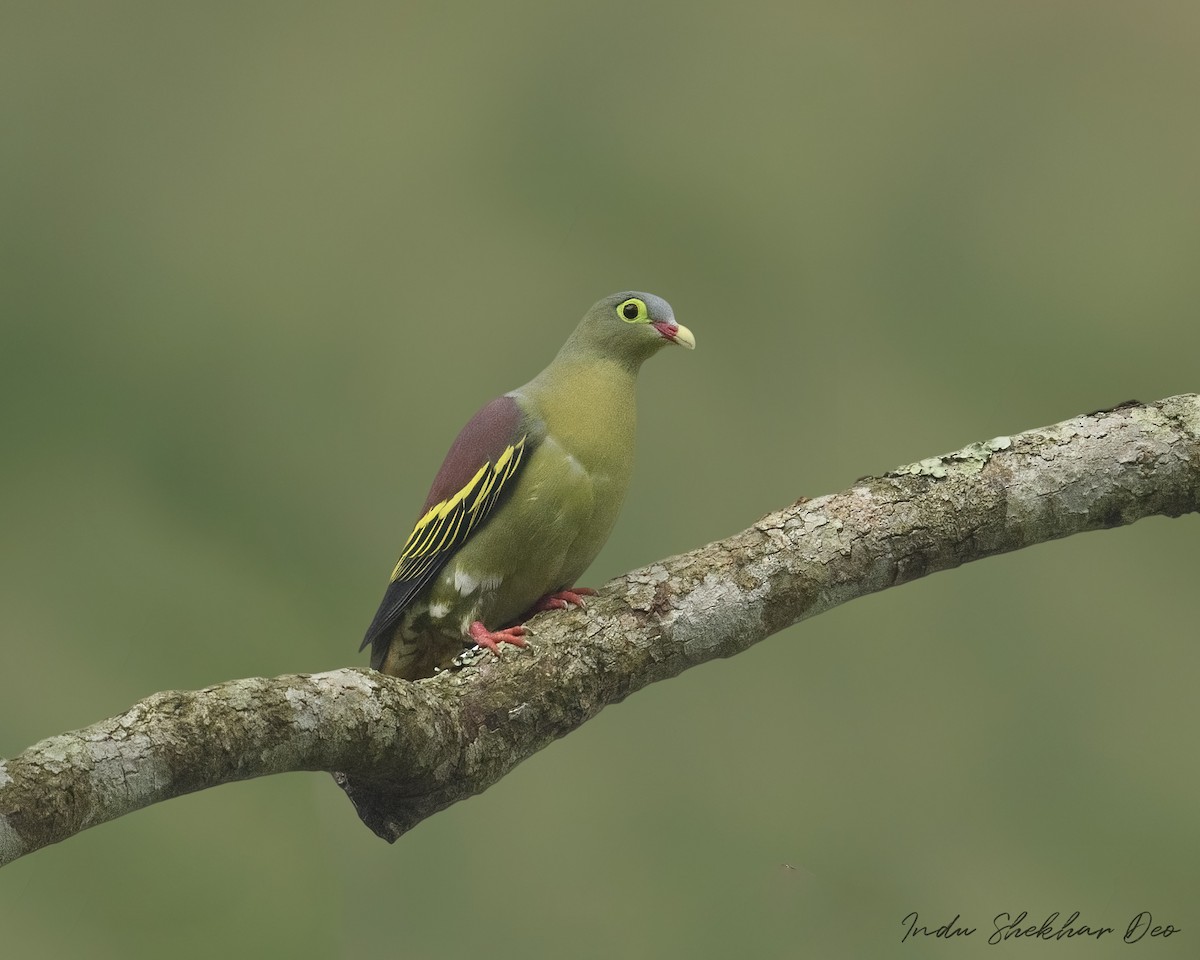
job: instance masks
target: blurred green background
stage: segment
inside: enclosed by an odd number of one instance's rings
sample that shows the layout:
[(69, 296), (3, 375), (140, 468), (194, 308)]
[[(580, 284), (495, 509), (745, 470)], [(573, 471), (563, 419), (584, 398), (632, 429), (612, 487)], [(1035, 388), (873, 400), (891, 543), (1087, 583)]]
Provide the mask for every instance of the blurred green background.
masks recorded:
[[(0, 755), (113, 714), (156, 690), (351, 665), (396, 553), (450, 438), (480, 404), (539, 371), (592, 300), (623, 287), (659, 292), (698, 336), (698, 351), (664, 353), (643, 370), (638, 470), (625, 513), (588, 583), (720, 537), (797, 498), (841, 490), (859, 476), (1108, 405), (1200, 390), (1199, 9), (1191, 3), (638, 3), (6, 3), (0, 11), (0, 198), (3, 306), (0, 345)], [(632, 698), (524, 764), (489, 792), (431, 819), (391, 848), (367, 833), (328, 776), (299, 774), (205, 791), (105, 824), (0, 871), (4, 957), (776, 957), (984, 956), (995, 913), (1073, 911), (1118, 935), (1048, 946), (1055, 956), (1126, 956), (1118, 933), (1139, 909), (1185, 932), (1141, 948), (1156, 959), (1200, 956), (1196, 733), (1197, 518), (1163, 519), (1029, 549), (857, 602)], [(899, 943), (910, 910), (934, 927), (957, 915), (982, 931), (967, 941)]]

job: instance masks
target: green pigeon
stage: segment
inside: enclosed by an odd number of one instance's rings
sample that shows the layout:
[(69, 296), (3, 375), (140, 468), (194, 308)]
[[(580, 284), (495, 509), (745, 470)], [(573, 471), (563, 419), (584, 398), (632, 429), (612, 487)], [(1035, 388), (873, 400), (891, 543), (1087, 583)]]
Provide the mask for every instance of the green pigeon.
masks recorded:
[(643, 362), (668, 343), (695, 348), (693, 333), (676, 321), (669, 303), (649, 293), (623, 292), (606, 297), (591, 307), (548, 367), (528, 383), (488, 403), (466, 425), (451, 446), (397, 562), (382, 601), (359, 650), (372, 645), (371, 667), (410, 680), (430, 676), (473, 643), (496, 652), (500, 643), (525, 646), (523, 621), (538, 610), (584, 606), (583, 597), (595, 591), (573, 586), (600, 551), (614, 525), (631, 477), (636, 423), (636, 377)]

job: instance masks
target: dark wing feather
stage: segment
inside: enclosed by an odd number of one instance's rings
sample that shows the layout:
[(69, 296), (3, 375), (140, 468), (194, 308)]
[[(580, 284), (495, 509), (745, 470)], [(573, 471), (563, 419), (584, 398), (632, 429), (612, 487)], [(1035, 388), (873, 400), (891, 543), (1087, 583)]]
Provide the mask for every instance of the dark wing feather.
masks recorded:
[(513, 481), (532, 446), (519, 406), (511, 397), (499, 397), (479, 411), (457, 436), (430, 490), (421, 515), (402, 550), (377, 613), (367, 631), (360, 649), (377, 640), (383, 640), (421, 589), (434, 579), (457, 549), (479, 528), (514, 485)]

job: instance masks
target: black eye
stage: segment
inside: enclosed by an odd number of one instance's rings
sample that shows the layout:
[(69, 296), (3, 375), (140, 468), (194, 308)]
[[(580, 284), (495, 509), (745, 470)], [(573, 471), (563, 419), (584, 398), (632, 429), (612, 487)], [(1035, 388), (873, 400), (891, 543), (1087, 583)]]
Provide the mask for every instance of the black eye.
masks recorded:
[(638, 314), (638, 306), (632, 302), (628, 302), (623, 307), (622, 311), (625, 318), (629, 320), (633, 320), (637, 318)]

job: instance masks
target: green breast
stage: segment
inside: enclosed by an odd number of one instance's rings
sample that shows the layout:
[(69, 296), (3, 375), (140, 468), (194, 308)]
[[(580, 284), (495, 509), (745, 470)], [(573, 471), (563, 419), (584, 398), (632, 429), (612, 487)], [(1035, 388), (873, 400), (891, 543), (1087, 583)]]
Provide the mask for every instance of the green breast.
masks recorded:
[(633, 375), (619, 366), (590, 364), (584, 369), (547, 369), (538, 379), (512, 393), (530, 420), (530, 436), (537, 442), (516, 478), (512, 494), (454, 556), (432, 587), (429, 604), (448, 628), (463, 629), (463, 622), (479, 618), (492, 629), (512, 621), (544, 595), (576, 584), (603, 546), (614, 525), (631, 477), (636, 418)]
[(546, 472), (546, 480), (561, 484), (566, 498), (574, 502), (576, 537), (564, 561), (564, 586), (581, 576), (607, 540), (622, 505), (632, 473), (636, 428), (636, 375), (626, 366), (613, 362), (598, 362), (593, 359), (585, 363), (556, 363), (525, 388), (513, 393), (522, 407), (545, 424), (546, 436), (537, 452), (538, 465)]

